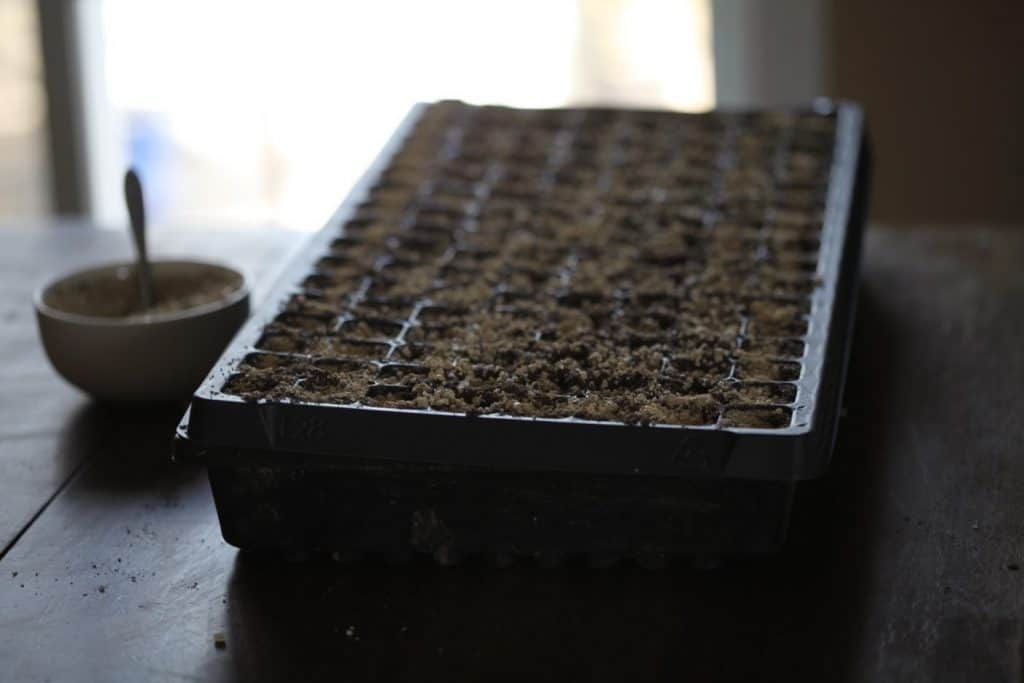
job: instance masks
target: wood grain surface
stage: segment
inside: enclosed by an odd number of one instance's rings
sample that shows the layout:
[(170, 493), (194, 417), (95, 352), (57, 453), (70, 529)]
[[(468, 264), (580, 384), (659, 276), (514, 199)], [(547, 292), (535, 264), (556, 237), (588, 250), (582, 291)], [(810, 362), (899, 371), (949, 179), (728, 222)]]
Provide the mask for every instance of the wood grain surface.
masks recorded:
[[(1024, 650), (1024, 424), (1020, 386), (1024, 377), (1024, 233), (1017, 231), (920, 229), (869, 231), (851, 372), (832, 475), (799, 491), (791, 540), (784, 554), (768, 560), (727, 562), (715, 571), (651, 571), (628, 565), (608, 569), (409, 565), (302, 563), (240, 553), (223, 543), (203, 468), (167, 462), (169, 438), (179, 415), (173, 410), (96, 407), (47, 374), (24, 301), (23, 279), (70, 264), (63, 245), (40, 237), (0, 235), (3, 341), (0, 351), (0, 530), (8, 540), (36, 517), (0, 562), (0, 678), (7, 680), (558, 680), (824, 680), (1019, 681)], [(238, 233), (238, 259), (254, 235)]]

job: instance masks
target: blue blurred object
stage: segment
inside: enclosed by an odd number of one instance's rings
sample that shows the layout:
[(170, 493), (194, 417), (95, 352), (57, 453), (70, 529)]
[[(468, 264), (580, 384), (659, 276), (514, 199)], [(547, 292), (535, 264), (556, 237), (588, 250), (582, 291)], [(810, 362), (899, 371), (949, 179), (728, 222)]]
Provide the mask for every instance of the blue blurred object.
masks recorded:
[(174, 192), (174, 147), (170, 132), (168, 117), (164, 114), (150, 111), (131, 111), (127, 113), (128, 147), (127, 153), (128, 165), (135, 168), (142, 180), (146, 193), (145, 201), (151, 226), (157, 226), (167, 214)]

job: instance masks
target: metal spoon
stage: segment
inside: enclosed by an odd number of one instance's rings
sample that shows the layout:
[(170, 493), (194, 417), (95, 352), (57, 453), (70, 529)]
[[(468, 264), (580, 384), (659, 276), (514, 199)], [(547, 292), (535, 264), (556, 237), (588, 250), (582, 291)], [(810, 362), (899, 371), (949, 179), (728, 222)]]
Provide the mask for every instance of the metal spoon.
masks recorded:
[(136, 269), (140, 299), (143, 310), (149, 309), (155, 302), (155, 295), (152, 274), (146, 248), (144, 200), (140, 181), (134, 170), (130, 168), (126, 173), (124, 183), (124, 189), (126, 204), (130, 219), (132, 236), (136, 252)]

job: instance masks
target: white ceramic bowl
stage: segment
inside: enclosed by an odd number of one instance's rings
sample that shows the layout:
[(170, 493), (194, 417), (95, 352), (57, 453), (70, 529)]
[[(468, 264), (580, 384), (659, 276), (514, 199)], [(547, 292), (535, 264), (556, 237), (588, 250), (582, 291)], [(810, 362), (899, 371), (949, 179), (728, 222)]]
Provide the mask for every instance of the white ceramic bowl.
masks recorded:
[(115, 316), (117, 297), (135, 296), (134, 270), (132, 264), (112, 264), (79, 271), (43, 286), (35, 295), (36, 316), (43, 345), (54, 368), (69, 382), (99, 399), (115, 401), (171, 401), (187, 399), (197, 387), (249, 314), (249, 291), (243, 274), (230, 268), (212, 263), (166, 260), (152, 262), (156, 293), (186, 279), (212, 278), (224, 284), (216, 298), (185, 309)]

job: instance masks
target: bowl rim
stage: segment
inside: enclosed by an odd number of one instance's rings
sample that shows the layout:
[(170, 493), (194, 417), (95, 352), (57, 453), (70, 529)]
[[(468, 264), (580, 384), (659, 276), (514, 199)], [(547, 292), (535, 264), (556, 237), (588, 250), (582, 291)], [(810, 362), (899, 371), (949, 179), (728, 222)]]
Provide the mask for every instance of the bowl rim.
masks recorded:
[(150, 326), (197, 318), (232, 307), (250, 295), (249, 280), (243, 271), (222, 262), (187, 258), (161, 258), (150, 260), (151, 265), (163, 264), (194, 265), (216, 268), (232, 272), (240, 278), (240, 285), (226, 296), (207, 303), (180, 310), (149, 314), (137, 314), (121, 317), (99, 316), (67, 312), (47, 304), (43, 298), (49, 290), (66, 281), (92, 272), (134, 266), (135, 261), (112, 261), (78, 269), (55, 278), (36, 288), (33, 297), (34, 306), (38, 314), (68, 323), (111, 328)]

